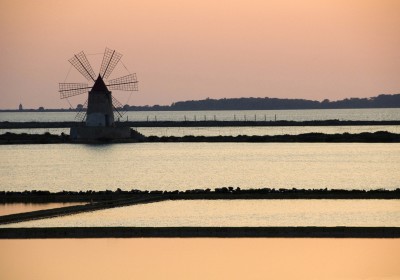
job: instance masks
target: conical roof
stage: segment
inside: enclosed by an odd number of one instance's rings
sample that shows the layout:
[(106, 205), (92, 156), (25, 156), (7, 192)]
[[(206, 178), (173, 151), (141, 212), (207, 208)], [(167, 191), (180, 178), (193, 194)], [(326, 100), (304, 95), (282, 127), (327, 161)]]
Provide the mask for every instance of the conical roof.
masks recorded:
[(91, 91), (104, 91), (108, 92), (108, 89), (103, 80), (101, 76), (99, 75), (93, 86)]

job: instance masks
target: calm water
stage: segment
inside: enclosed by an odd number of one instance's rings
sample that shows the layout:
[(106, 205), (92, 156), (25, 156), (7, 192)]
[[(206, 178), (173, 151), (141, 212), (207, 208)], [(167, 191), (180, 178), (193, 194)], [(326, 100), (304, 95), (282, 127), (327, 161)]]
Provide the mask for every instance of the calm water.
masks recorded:
[[(187, 121), (212, 120), (228, 121), (237, 120), (263, 120), (268, 121), (275, 120), (275, 115), (277, 120), (290, 120), (294, 121), (317, 120), (329, 120), (333, 119), (346, 120), (400, 120), (400, 108), (395, 108), (391, 109), (342, 109), (320, 110), (261, 110), (247, 111), (243, 110), (233, 111), (166, 111), (152, 112), (148, 111), (136, 112), (128, 112), (123, 116), (123, 120), (138, 121), (154, 120), (161, 121), (171, 120), (172, 121), (182, 121), (186, 119)], [(74, 121), (77, 112), (0, 112), (0, 121), (11, 121), (15, 122), (36, 121), (40, 122), (55, 121)]]
[(12, 224), (5, 227), (91, 227), (114, 226), (153, 227), (206, 226), (237, 226), (241, 227), (252, 226), (378, 226), (400, 226), (400, 200), (267, 200), (197, 200), (195, 201), (169, 201), (116, 208), (54, 218)]
[(34, 211), (48, 209), (70, 206), (84, 204), (82, 203), (4, 203), (6, 204), (1, 203), (0, 206), (0, 216), (2, 215), (6, 215), (18, 213)]
[[(355, 133), (385, 131), (396, 133), (400, 133), (400, 126), (392, 125), (390, 126), (308, 126), (264, 127), (145, 127), (133, 128), (146, 136), (183, 136), (187, 135), (200, 136), (227, 136), (250, 135), (285, 135), (283, 134), (295, 135), (314, 132), (319, 133), (333, 134), (338, 133)], [(68, 134), (70, 133), (69, 128), (36, 128), (34, 129), (0, 129), (0, 134), (3, 134), (7, 132), (16, 133), (41, 134), (48, 132), (52, 134), (56, 134), (61, 135), (61, 133)]]
[(306, 133), (324, 133), (328, 134), (343, 133), (356, 133), (369, 132), (386, 131), (394, 133), (400, 133), (400, 126), (317, 126), (319, 127), (304, 126), (298, 127), (292, 126), (290, 127), (172, 127), (168, 128), (162, 127), (150, 128), (136, 128), (139, 132), (146, 136), (154, 135), (157, 136), (183, 136), (187, 135), (200, 136), (227, 136), (250, 135), (282, 135), (286, 134), (291, 135), (296, 135)]
[(19, 191), (36, 189), (53, 191), (70, 190), (140, 189), (145, 190), (179, 190), (228, 186), (244, 188), (259, 188), (263, 187), (280, 188), (321, 188), (370, 189), (381, 188), (394, 189), (400, 187), (400, 144), (328, 143), (144, 143), (138, 144), (92, 145), (68, 144), (42, 145), (6, 145), (0, 146), (1, 159), (0, 164), (0, 190)]

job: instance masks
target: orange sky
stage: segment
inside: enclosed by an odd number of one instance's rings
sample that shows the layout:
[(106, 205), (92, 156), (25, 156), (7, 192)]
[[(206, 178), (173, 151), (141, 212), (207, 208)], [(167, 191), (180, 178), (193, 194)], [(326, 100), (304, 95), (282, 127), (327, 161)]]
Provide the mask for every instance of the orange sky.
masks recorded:
[[(400, 0), (266, 0), (228, 1), (205, 0), (201, 1), (182, 0), (178, 1), (127, 1), (117, 0), (109, 1), (1, 0), (0, 5), (0, 25), (1, 43), (0, 62), (1, 108), (16, 108), (21, 101), (25, 108), (57, 108), (69, 106), (67, 102), (58, 98), (58, 82), (64, 82), (70, 66), (68, 59), (83, 49), (87, 54), (102, 53), (106, 46), (115, 49), (123, 54), (122, 61), (131, 72), (136, 72), (140, 81), (138, 93), (134, 93), (129, 100), (130, 105), (165, 104), (181, 100), (250, 96), (259, 97), (305, 98), (319, 100), (327, 98), (333, 100), (349, 97), (367, 97), (385, 93), (389, 94), (400, 93)], [(71, 72), (66, 82), (81, 82), (85, 80)], [(121, 103), (127, 103), (130, 93), (118, 93), (117, 97)], [(101, 56), (87, 56), (95, 64), (101, 61)], [(73, 105), (83, 101), (80, 97), (70, 100)], [(123, 68), (121, 74), (128, 74)]]

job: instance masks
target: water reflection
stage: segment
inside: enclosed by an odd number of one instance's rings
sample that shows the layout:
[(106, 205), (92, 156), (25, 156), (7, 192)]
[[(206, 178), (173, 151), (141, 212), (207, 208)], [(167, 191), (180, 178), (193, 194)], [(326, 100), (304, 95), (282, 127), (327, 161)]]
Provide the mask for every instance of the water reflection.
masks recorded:
[(84, 203), (4, 203), (6, 204), (0, 203), (0, 216), (33, 211), (63, 207), (77, 205), (82, 204)]
[[(297, 121), (320, 120), (330, 120), (334, 119), (343, 120), (372, 120), (376, 121), (383, 120), (400, 120), (400, 108), (384, 108), (382, 109), (377, 108), (373, 109), (336, 109), (288, 110), (239, 110), (231, 111), (227, 110), (219, 111), (128, 111), (122, 119), (132, 121), (182, 121), (186, 120), (191, 121), (210, 120), (229, 121), (238, 120), (236, 121), (254, 120), (265, 121), (284, 120)], [(57, 121), (75, 121), (76, 112), (0, 112), (0, 121), (21, 122), (27, 122), (34, 121), (38, 122)]]
[(150, 128), (141, 127), (136, 130), (146, 136), (184, 136), (188, 135), (199, 136), (220, 136), (257, 135), (261, 136), (266, 135), (296, 135), (306, 133), (326, 133), (324, 134), (349, 133), (355, 134), (357, 133), (368, 132), (373, 133), (379, 131), (385, 131), (393, 133), (400, 133), (400, 126), (313, 126), (293, 126), (289, 127), (159, 127)]
[[(385, 131), (393, 133), (400, 133), (400, 126), (392, 125), (386, 125), (382, 126), (300, 126), (254, 127), (248, 126), (250, 127), (144, 127), (132, 128), (147, 136), (184, 136), (188, 135), (199, 136), (216, 136), (261, 135), (296, 135), (306, 133), (326, 133), (324, 134), (349, 133), (355, 134), (357, 133), (368, 132), (373, 133), (379, 131)], [(69, 134), (69, 128), (32, 128), (30, 129), (0, 129), (0, 134), (8, 133), (6, 132), (21, 134), (21, 133), (34, 134), (43, 134), (47, 132), (56, 135)]]
[(91, 145), (58, 144), (54, 145), (4, 145), (0, 147), (2, 158), (0, 162), (0, 189), (7, 191), (42, 190), (56, 191), (69, 190), (73, 191), (117, 189), (168, 190), (226, 187), (255, 188), (318, 188), (368, 189), (381, 188), (394, 189), (399, 187), (400, 175), (400, 144), (324, 143), (145, 143), (141, 144)]
[(396, 226), (400, 226), (400, 201), (396, 200), (200, 200), (188, 201), (168, 201), (102, 210), (55, 218), (32, 221), (13, 224), (5, 227), (92, 227), (115, 226), (154, 227), (207, 226), (237, 226), (241, 227), (254, 226)]

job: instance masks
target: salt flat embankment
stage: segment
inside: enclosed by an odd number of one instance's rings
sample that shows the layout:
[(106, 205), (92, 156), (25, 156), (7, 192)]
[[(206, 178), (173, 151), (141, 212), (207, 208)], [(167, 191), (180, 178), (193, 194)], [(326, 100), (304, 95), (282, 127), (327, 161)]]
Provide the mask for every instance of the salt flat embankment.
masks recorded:
[(60, 238), (160, 238), (266, 238), (264, 237), (273, 238), (400, 238), (400, 227), (78, 227), (72, 228), (58, 227), (56, 228), (0, 228), (0, 239), (17, 239)]
[[(338, 134), (310, 133), (295, 135), (278, 135), (250, 136), (246, 135), (230, 136), (184, 136), (180, 137), (174, 136), (150, 136), (146, 137), (131, 129), (131, 138), (127, 139), (107, 139), (91, 140), (90, 143), (158, 143), (162, 142), (175, 143), (179, 142), (194, 143), (204, 142), (213, 143), (233, 142), (236, 143), (242, 142), (255, 143), (291, 143), (295, 142), (302, 143), (400, 143), (400, 134), (392, 133), (384, 131), (380, 131), (372, 133), (366, 132), (355, 134), (346, 133)], [(28, 133), (17, 134), (8, 132), (0, 135), (0, 144), (6, 145), (9, 144), (51, 144), (74, 143), (80, 143), (77, 141), (72, 142), (68, 135), (54, 135), (49, 133), (39, 134), (26, 134)], [(89, 143), (86, 140), (81, 143)]]
[(21, 192), (7, 191), (0, 191), (0, 203), (39, 203), (62, 202), (102, 202), (123, 200), (150, 199), (157, 197), (161, 200), (203, 200), (226, 199), (230, 200), (235, 199), (400, 199), (400, 188), (393, 190), (377, 189), (367, 190), (321, 189), (277, 189), (271, 188), (249, 189), (244, 189), (229, 187), (223, 187), (212, 190), (211, 189), (177, 190), (170, 191), (158, 190), (151, 191), (143, 190), (122, 190), (118, 189), (115, 191), (108, 190), (100, 191), (94, 191), (90, 190), (77, 192), (71, 191), (52, 192), (46, 191), (25, 191)]
[(86, 212), (104, 209), (126, 206), (138, 204), (157, 202), (166, 199), (165, 197), (155, 196), (146, 196), (144, 197), (139, 197), (109, 200), (82, 205), (78, 205), (41, 210), (34, 211), (0, 216), (0, 224), (6, 224), (26, 221), (47, 218), (55, 217)]
[[(136, 190), (126, 191), (72, 192), (51, 193), (46, 191), (6, 192), (0, 192), (0, 201), (4, 203), (23, 202), (78, 201), (90, 201), (89, 204), (64, 207), (0, 216), (0, 224), (6, 224), (53, 217), (137, 204), (157, 202), (167, 200), (196, 199), (400, 199), (400, 189), (392, 190), (330, 190), (324, 189), (318, 190), (276, 189), (256, 189), (244, 190), (229, 188), (218, 188), (213, 191), (209, 190), (165, 191), (140, 191)], [(396, 227), (147, 227), (143, 228), (137, 227), (86, 227), (84, 228), (0, 228), (0, 239), (47, 238), (111, 238), (156, 237), (170, 238), (177, 237), (206, 237), (210, 238), (243, 237), (282, 237), (299, 238), (303, 237), (330, 238), (400, 238), (400, 228)]]
[(53, 193), (46, 191), (0, 192), (0, 203), (16, 203), (14, 202), (35, 203), (64, 202), (88, 202), (88, 204), (71, 206), (0, 216), (0, 224), (6, 224), (38, 219), (54, 217), (85, 212), (145, 203), (149, 203), (170, 200), (209, 200), (224, 199), (228, 200), (241, 199), (400, 199), (400, 189), (392, 190), (334, 190), (322, 189), (318, 190), (290, 189), (250, 189), (230, 188), (222, 187), (212, 191), (209, 189), (203, 190), (199, 189), (195, 190), (177, 191), (144, 191), (136, 190), (126, 191), (118, 190), (114, 192), (110, 191), (63, 192)]

